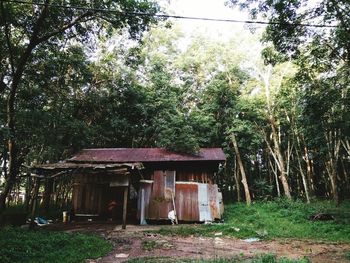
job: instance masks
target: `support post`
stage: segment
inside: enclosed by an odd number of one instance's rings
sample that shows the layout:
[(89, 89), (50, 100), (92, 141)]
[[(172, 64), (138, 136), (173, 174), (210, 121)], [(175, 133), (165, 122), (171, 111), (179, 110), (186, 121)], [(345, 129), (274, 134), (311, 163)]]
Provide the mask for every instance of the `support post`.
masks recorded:
[(126, 229), (126, 222), (127, 208), (128, 192), (128, 187), (127, 185), (124, 189), (124, 193), (123, 208), (123, 218), (122, 229)]
[(34, 221), (35, 213), (37, 205), (37, 198), (40, 186), (40, 178), (36, 178), (34, 193), (33, 200), (32, 199), (33, 204), (32, 202), (31, 220), (29, 227), (31, 229), (33, 229), (35, 225)]
[(176, 213), (175, 199), (174, 194), (175, 193), (171, 192), (172, 200), (174, 211), (175, 219), (175, 223), (178, 224), (177, 211)]
[(141, 205), (140, 218), (140, 225), (147, 225), (147, 223), (145, 219), (145, 196), (144, 189), (141, 189), (141, 203), (140, 207)]

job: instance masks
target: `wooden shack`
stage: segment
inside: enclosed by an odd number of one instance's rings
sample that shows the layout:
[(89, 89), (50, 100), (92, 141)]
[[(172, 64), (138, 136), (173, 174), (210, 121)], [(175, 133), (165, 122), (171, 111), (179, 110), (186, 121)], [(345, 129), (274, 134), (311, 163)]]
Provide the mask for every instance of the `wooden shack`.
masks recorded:
[(222, 197), (217, 186), (214, 182), (215, 175), (219, 169), (219, 164), (225, 162), (225, 156), (221, 148), (203, 148), (195, 155), (172, 152), (161, 148), (109, 148), (105, 149), (84, 149), (65, 162), (52, 167), (63, 169), (70, 169), (73, 179), (73, 192), (72, 196), (73, 214), (80, 216), (87, 215), (118, 219), (122, 219), (122, 215), (128, 212), (129, 218), (138, 218), (140, 223), (144, 223), (148, 220), (158, 220), (167, 219), (170, 211), (176, 211), (178, 221), (193, 221), (198, 222), (211, 221), (221, 218), (223, 211)]

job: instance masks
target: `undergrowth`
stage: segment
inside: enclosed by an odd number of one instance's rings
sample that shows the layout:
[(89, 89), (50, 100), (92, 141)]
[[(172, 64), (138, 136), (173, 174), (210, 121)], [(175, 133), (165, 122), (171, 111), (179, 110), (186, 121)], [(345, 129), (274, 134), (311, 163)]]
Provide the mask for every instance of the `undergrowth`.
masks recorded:
[(345, 254), (345, 258), (349, 260), (350, 260), (350, 251), (347, 251)]
[[(257, 202), (249, 206), (242, 203), (225, 205), (224, 223), (205, 225), (200, 224), (170, 227), (165, 227), (156, 232), (164, 235), (197, 236), (213, 236), (219, 233), (225, 236), (233, 236), (239, 238), (245, 238), (256, 237), (261, 239), (284, 238), (312, 239), (322, 241), (331, 241), (350, 242), (350, 202), (345, 202), (338, 206), (331, 202), (325, 201), (320, 201), (308, 204), (298, 201), (289, 201), (285, 199), (278, 199), (278, 200), (266, 202)], [(329, 221), (315, 221), (309, 220), (309, 216), (316, 213), (329, 213), (336, 219)]]
[(83, 262), (87, 259), (97, 258), (108, 253), (112, 247), (110, 243), (98, 236), (74, 233), (67, 233), (39, 230), (34, 231), (18, 228), (5, 228), (0, 230), (0, 263), (8, 263), (25, 262), (32, 263), (48, 262), (52, 263), (59, 262)]
[(159, 245), (156, 241), (152, 240), (146, 240), (142, 242), (142, 249), (145, 250), (150, 251), (159, 247)]

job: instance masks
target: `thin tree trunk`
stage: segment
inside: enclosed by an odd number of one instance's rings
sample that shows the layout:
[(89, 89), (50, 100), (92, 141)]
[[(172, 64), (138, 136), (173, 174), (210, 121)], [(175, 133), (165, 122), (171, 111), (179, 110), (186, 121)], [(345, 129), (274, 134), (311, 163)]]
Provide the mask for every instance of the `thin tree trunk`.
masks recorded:
[(34, 228), (35, 225), (34, 220), (35, 214), (37, 207), (37, 200), (40, 187), (40, 179), (38, 178), (35, 179), (35, 184), (33, 196), (32, 200), (31, 211), (31, 218), (30, 227), (31, 229)]
[(307, 181), (308, 181), (305, 175), (301, 162), (301, 157), (299, 153), (299, 150), (301, 150), (301, 143), (299, 138), (297, 134), (296, 136), (297, 141), (298, 145), (298, 150), (297, 148), (295, 152), (296, 152), (299, 169), (301, 175), (304, 188), (306, 199), (308, 204), (309, 202), (310, 204), (310, 198), (309, 187)]
[(246, 201), (247, 205), (250, 205), (251, 203), (251, 198), (250, 194), (247, 180), (243, 164), (238, 147), (234, 133), (232, 133), (231, 136), (231, 140), (233, 144), (235, 152), (237, 158), (237, 162), (240, 169), (240, 171), (242, 178), (242, 183), (244, 188)]
[(31, 174), (27, 174), (26, 182), (25, 193), (25, 204), (24, 202), (25, 211), (29, 211), (30, 199), (31, 199), (30, 196), (31, 196), (30, 194), (32, 187), (32, 179), (30, 175)]
[[(350, 191), (350, 180), (346, 165), (343, 158), (342, 157), (341, 162), (343, 171), (344, 179), (346, 183), (346, 192), (349, 193)], [(348, 156), (350, 156), (350, 144), (349, 140), (346, 139), (341, 141), (342, 144), (344, 149), (345, 149)]]
[(277, 168), (272, 167), (273, 165), (270, 159), (269, 160), (269, 165), (271, 168), (273, 172), (275, 180), (276, 188), (277, 192), (277, 196), (279, 197), (281, 196), (279, 183), (278, 178), (277, 172)]
[(343, 159), (341, 159), (341, 163), (342, 167), (344, 180), (345, 182), (346, 192), (348, 193), (350, 192), (350, 188), (349, 177), (345, 164)]
[(238, 181), (240, 181), (238, 168), (237, 163), (237, 156), (235, 159), (234, 174), (234, 178), (236, 187), (237, 201), (237, 202), (241, 202), (240, 186), (240, 182)]
[(304, 188), (306, 199), (308, 204), (309, 202), (310, 204), (310, 199), (307, 181), (305, 174), (302, 167), (300, 159), (299, 154), (297, 154), (297, 157), (299, 169), (301, 175)]
[(51, 197), (53, 188), (53, 179), (49, 178), (46, 178), (45, 183), (45, 189), (43, 197), (43, 201), (42, 206), (46, 213), (47, 211), (48, 213), (50, 205), (51, 201)]
[[(267, 70), (265, 74), (259, 74), (264, 82), (265, 92), (266, 99), (267, 105), (268, 118), (272, 133), (273, 146), (274, 150), (270, 152), (274, 152), (275, 156), (274, 157), (278, 165), (280, 171), (280, 175), (279, 177), (281, 181), (284, 191), (285, 196), (289, 199), (291, 199), (291, 197), (288, 180), (287, 179), (287, 171), (285, 165), (285, 161), (281, 150), (280, 135), (277, 131), (277, 127), (274, 113), (272, 107), (271, 97), (270, 90), (270, 79), (272, 75), (272, 66), (271, 64), (267, 66)], [(282, 82), (282, 77), (281, 80)]]
[(309, 152), (307, 147), (306, 146), (304, 147), (305, 161), (306, 163), (308, 184), (310, 185), (310, 191), (312, 191), (312, 196), (315, 190), (313, 171), (312, 162), (309, 157)]
[(337, 170), (341, 140), (337, 139), (337, 133), (335, 130), (333, 135), (332, 132), (326, 133), (327, 144), (328, 150), (328, 160), (325, 165), (326, 165), (326, 169), (328, 173), (331, 184), (331, 188), (334, 201), (338, 204), (339, 204), (339, 196), (338, 187)]
[(337, 174), (333, 159), (329, 159), (325, 164), (326, 169), (331, 185), (331, 193), (335, 202), (336, 202), (337, 205), (339, 202), (339, 198), (337, 186)]
[(274, 146), (274, 151), (276, 155), (276, 158), (279, 164), (280, 174), (279, 178), (280, 178), (284, 192), (285, 196), (289, 199), (291, 199), (291, 196), (289, 188), (289, 184), (287, 178), (287, 171), (285, 166), (285, 162), (281, 151), (280, 146), (278, 139), (278, 135), (276, 129), (274, 117), (271, 114), (270, 119), (270, 124), (272, 131), (272, 135)]

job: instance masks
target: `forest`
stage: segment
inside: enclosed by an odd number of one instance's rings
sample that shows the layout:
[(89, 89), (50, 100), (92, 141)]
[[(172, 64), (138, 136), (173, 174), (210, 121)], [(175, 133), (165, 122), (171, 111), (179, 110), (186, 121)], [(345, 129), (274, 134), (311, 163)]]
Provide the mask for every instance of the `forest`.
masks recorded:
[[(259, 30), (247, 29), (227, 39), (216, 39), (199, 31), (187, 41), (176, 21), (155, 15), (166, 10), (155, 1), (119, 0), (94, 1), (70, 0), (69, 5), (77, 8), (66, 8), (68, 1), (0, 1), (0, 125), (1, 157), (0, 214), (4, 211), (9, 203), (16, 202), (16, 193), (30, 185), (28, 169), (31, 165), (64, 160), (83, 148), (116, 147), (164, 147), (175, 151), (195, 154), (202, 147), (222, 147), (227, 157), (227, 163), (219, 169), (216, 180), (227, 202), (247, 202), (285, 197), (289, 199), (300, 199), (308, 203), (320, 199), (328, 199), (338, 203), (348, 198), (350, 193), (350, 52), (350, 3), (346, 0), (323, 0), (308, 6), (308, 1), (226, 0), (227, 8), (238, 7), (249, 12), (252, 19), (265, 19), (269, 23)], [(70, 185), (65, 180), (56, 186)]]

